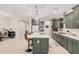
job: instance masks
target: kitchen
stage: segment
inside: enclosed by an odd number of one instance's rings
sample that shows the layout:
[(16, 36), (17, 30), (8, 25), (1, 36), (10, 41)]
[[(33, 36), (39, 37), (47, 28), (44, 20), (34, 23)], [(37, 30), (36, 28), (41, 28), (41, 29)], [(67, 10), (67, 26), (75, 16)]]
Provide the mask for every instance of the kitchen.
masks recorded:
[[(24, 53), (22, 54), (78, 54), (79, 52), (79, 42), (78, 44), (79, 40), (78, 41), (79, 37), (79, 25), (78, 27), (79, 23), (79, 16), (78, 18), (79, 14), (79, 5), (77, 4), (10, 4), (12, 5), (6, 4), (0, 4), (0, 16), (1, 14), (0, 19), (0, 41), (1, 39), (0, 43), (1, 45), (0, 49), (0, 53), (4, 53), (5, 55), (5, 53), (9, 54), (13, 53), (20, 54)], [(6, 30), (15, 32), (15, 35), (11, 35), (9, 36), (14, 36), (13, 38), (9, 38), (7, 35), (7, 38), (5, 38), (4, 33), (5, 32), (4, 29), (6, 29)], [(27, 34), (28, 39), (26, 41), (24, 35), (25, 33), (26, 35), (25, 31), (29, 31), (27, 32), (31, 34)], [(33, 45), (31, 46), (30, 44), (32, 43)], [(5, 49), (6, 48), (8, 49)]]

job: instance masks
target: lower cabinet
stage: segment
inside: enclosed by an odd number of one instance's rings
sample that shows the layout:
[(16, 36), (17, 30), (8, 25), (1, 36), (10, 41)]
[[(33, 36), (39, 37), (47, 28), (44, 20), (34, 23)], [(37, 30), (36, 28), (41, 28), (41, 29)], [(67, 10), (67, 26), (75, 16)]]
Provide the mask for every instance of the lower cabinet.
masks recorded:
[(68, 38), (68, 50), (71, 54), (72, 52), (72, 48), (73, 50), (72, 43), (72, 39)]
[(54, 38), (56, 42), (57, 40), (57, 34), (54, 34)]
[(71, 53), (74, 54), (79, 54), (79, 40), (74, 39), (67, 37), (66, 37), (62, 35), (52, 33), (55, 35), (53, 37), (55, 40), (56, 41), (67, 50)]
[(56, 34), (54, 34), (54, 40), (59, 43), (60, 43), (60, 35)]
[(64, 41), (63, 45), (66, 50), (68, 47), (68, 38), (66, 37), (64, 37)]
[(71, 53), (76, 54), (78, 53), (78, 41), (73, 39), (72, 40), (73, 52)]
[(59, 38), (58, 40), (58, 35), (56, 33), (55, 36), (56, 34), (55, 38), (58, 43)]
[(47, 38), (34, 38), (32, 39), (33, 45), (33, 54), (47, 54), (49, 50), (49, 39)]
[(52, 38), (54, 39), (55, 38), (55, 34), (52, 33)]
[(60, 35), (57, 35), (57, 39), (59, 44), (60, 44)]
[(79, 40), (78, 41), (78, 50), (77, 48), (78, 51), (77, 51), (79, 55)]
[(70, 53), (77, 54), (78, 52), (78, 41), (74, 39), (70, 38), (68, 38), (68, 50)]
[(64, 36), (61, 35), (60, 38), (60, 43), (63, 47), (64, 45)]

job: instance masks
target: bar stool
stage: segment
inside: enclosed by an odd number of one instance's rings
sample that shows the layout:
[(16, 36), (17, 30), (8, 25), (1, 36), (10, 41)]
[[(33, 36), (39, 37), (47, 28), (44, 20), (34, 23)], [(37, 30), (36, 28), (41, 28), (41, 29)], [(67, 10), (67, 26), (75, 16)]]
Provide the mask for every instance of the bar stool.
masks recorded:
[(2, 41), (3, 36), (1, 31), (0, 33), (0, 41)]
[(25, 36), (25, 38), (28, 42), (28, 48), (24, 51), (29, 52), (33, 51), (32, 50), (31, 48), (30, 50), (30, 39), (31, 39), (29, 34), (31, 33), (27, 34), (29, 33), (26, 31)]

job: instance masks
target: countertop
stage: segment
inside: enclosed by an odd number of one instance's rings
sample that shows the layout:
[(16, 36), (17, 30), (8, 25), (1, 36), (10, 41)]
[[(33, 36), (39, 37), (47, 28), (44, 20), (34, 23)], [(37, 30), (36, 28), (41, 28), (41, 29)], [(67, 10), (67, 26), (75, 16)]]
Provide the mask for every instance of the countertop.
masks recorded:
[(33, 39), (34, 38), (49, 38), (49, 36), (44, 33), (36, 33), (38, 32), (34, 33), (31, 35)]
[(54, 33), (67, 37), (74, 39), (79, 40), (79, 36), (75, 35), (77, 36), (67, 34), (67, 33), (62, 34), (58, 32), (52, 32)]

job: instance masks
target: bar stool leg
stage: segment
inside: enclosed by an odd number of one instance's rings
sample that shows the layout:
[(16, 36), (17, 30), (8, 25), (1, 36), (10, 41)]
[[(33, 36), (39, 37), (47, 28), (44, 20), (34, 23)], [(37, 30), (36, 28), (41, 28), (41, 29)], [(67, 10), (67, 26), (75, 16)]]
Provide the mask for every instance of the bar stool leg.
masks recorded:
[(28, 38), (28, 49), (26, 49), (26, 52), (31, 52), (33, 50), (31, 49), (30, 48), (30, 40)]

